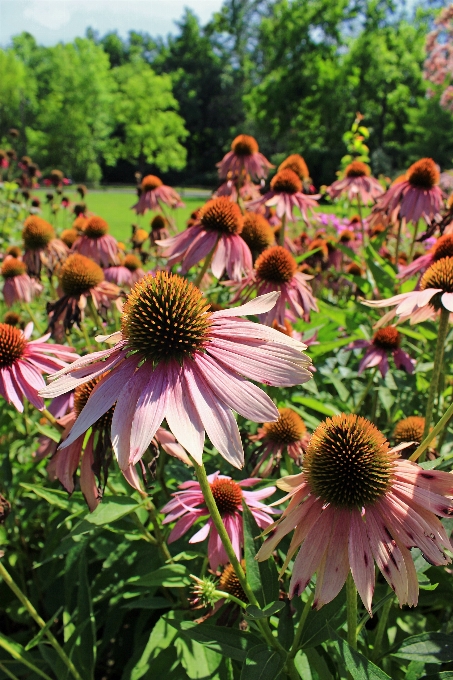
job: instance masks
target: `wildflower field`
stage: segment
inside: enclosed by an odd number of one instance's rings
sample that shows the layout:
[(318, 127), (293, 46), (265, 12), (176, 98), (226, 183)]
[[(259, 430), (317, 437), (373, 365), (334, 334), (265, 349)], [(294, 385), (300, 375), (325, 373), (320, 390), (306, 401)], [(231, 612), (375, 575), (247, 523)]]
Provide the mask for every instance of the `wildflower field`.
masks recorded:
[[(420, 157), (392, 177), (372, 171), (367, 122), (359, 112), (342, 138), (346, 152), (328, 184), (316, 186), (300, 148), (272, 163), (253, 135), (237, 133), (213, 170), (218, 181), (208, 189), (175, 189), (156, 171), (135, 174), (136, 186), (106, 191), (76, 183), (59, 168), (40, 168), (31, 157), (18, 154), (20, 131), (7, 129), (0, 159), (0, 680), (188, 680), (453, 680), (453, 375), (453, 173), (437, 163), (436, 152)], [(429, 45), (433, 59), (444, 58), (445, 44), (433, 32)], [(453, 8), (441, 12), (438, 26), (449, 27)]]

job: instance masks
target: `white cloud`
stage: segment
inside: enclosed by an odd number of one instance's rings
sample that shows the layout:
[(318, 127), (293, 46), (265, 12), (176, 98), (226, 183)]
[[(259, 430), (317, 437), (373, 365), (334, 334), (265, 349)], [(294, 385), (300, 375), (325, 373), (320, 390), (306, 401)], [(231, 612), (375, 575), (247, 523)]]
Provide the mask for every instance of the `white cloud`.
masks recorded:
[(67, 25), (71, 19), (71, 7), (72, 3), (64, 2), (57, 3), (53, 0), (31, 0), (30, 4), (23, 10), (23, 17), (51, 30), (57, 30)]

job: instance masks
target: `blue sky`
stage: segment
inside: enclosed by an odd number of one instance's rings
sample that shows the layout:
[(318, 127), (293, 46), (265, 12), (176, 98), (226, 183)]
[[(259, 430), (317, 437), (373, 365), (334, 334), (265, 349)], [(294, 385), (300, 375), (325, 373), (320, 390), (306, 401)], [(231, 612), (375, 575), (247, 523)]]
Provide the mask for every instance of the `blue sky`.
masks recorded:
[(174, 21), (180, 18), (186, 6), (191, 7), (203, 22), (207, 22), (213, 13), (221, 8), (222, 0), (0, 0), (0, 46), (7, 46), (12, 36), (23, 31), (31, 32), (40, 44), (53, 45), (60, 41), (70, 41), (77, 36), (83, 36), (87, 27), (90, 26), (102, 34), (115, 29), (125, 37), (130, 29), (148, 32), (152, 35), (165, 35), (170, 32), (175, 32)]

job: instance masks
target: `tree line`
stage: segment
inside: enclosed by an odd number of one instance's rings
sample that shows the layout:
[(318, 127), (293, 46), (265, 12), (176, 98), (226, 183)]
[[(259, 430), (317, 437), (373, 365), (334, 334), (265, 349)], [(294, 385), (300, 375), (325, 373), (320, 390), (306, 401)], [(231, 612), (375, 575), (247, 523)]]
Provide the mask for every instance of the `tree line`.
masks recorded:
[(256, 136), (264, 153), (276, 164), (291, 152), (304, 155), (316, 185), (331, 182), (345, 149), (342, 137), (360, 111), (371, 134), (369, 142), (373, 173), (393, 176), (420, 156), (432, 156), (443, 169), (453, 165), (453, 114), (439, 105), (439, 97), (426, 97), (428, 86), (423, 77), (424, 44), (438, 8), (430, 0), (410, 10), (391, 0), (246, 0), (226, 0), (221, 10), (204, 27), (193, 12), (187, 8), (171, 36), (156, 38), (145, 32), (131, 31), (125, 40), (115, 31), (102, 36), (89, 29), (85, 37), (51, 47), (41, 47), (30, 33), (20, 33), (0, 55), (0, 145), (8, 145), (7, 132), (11, 126), (19, 130), (18, 153), (31, 156), (45, 172), (56, 166), (76, 181), (133, 182), (135, 172), (159, 172), (170, 182), (189, 185), (215, 183), (215, 165), (227, 151), (232, 138), (242, 132)]

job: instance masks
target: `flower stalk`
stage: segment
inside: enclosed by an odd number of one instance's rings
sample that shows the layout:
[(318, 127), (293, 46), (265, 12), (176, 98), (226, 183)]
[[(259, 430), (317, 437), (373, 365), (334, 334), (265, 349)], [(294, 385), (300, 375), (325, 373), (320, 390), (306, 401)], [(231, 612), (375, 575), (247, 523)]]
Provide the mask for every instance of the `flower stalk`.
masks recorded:
[(428, 436), (432, 420), (435, 400), (438, 395), (439, 380), (443, 362), (444, 346), (448, 331), (449, 320), (450, 312), (442, 306), (441, 311), (434, 360), (433, 370), (428, 397), (425, 416), (425, 426), (423, 436), (423, 440)]
[(194, 282), (194, 285), (199, 288), (201, 284), (202, 280), (210, 265), (212, 261), (215, 251), (217, 247), (220, 236), (220, 234), (213, 248), (210, 253), (206, 257), (203, 265)]
[(282, 217), (280, 231), (279, 229), (278, 236), (278, 245), (283, 246), (284, 246), (285, 235), (286, 225), (286, 213), (284, 213)]
[(447, 427), (448, 423), (453, 416), (453, 402), (433, 429), (429, 432), (415, 452), (410, 456), (409, 460), (414, 462), (418, 460), (424, 453), (431, 443), (443, 429)]

